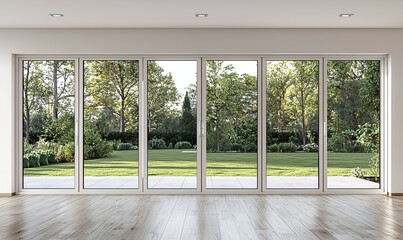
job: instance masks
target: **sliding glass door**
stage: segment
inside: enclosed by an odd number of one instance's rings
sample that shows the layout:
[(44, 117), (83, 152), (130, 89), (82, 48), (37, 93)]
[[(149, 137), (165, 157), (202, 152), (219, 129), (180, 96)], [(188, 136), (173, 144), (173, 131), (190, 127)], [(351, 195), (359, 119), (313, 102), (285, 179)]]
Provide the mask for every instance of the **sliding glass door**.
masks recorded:
[(84, 188), (90, 189), (93, 188), (138, 188), (139, 178), (139, 153), (138, 149), (139, 143), (139, 60), (85, 60), (83, 63), (83, 78), (84, 82), (83, 101), (84, 107), (83, 154), (83, 162)]
[(75, 70), (76, 64), (74, 60), (52, 59), (54, 60), (43, 59), (45, 60), (22, 60), (22, 79), (22, 156), (22, 189), (71, 188), (75, 188), (75, 166), (76, 168), (75, 153), (76, 146), (75, 137), (75, 95), (76, 77)]
[(196, 189), (198, 185), (198, 181), (197, 166), (200, 158), (198, 152), (200, 148), (198, 144), (197, 126), (199, 109), (198, 102), (198, 60), (147, 60), (147, 160), (147, 188), (152, 189)]
[(282, 61), (266, 61), (266, 146), (267, 188), (279, 189), (284, 188), (319, 188), (319, 77), (320, 61), (316, 60), (286, 60)]
[(381, 60), (329, 60), (327, 63), (327, 133), (327, 180), (328, 188), (337, 188), (341, 189), (350, 188), (380, 188), (380, 148), (381, 104)]
[(204, 139), (206, 153), (204, 157), (205, 171), (205, 188), (210, 189), (216, 188), (221, 189), (229, 188), (232, 189), (256, 189), (258, 185), (258, 66), (258, 61), (254, 60), (207, 60), (205, 63), (205, 115), (201, 125)]

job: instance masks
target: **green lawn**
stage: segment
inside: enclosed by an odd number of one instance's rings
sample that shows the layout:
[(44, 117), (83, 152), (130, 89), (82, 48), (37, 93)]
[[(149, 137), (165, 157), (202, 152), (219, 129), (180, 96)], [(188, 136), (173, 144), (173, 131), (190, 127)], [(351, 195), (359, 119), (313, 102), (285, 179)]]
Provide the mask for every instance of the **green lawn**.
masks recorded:
[[(149, 174), (154, 175), (165, 176), (169, 175), (176, 176), (196, 176), (196, 153), (188, 152), (180, 150), (151, 150), (148, 152), (149, 164)], [(267, 153), (268, 176), (317, 176), (318, 153)], [(207, 176), (252, 176), (256, 175), (257, 154), (251, 153), (207, 153)], [(138, 175), (138, 151), (114, 151), (110, 157), (100, 159), (86, 160), (84, 170), (86, 176), (131, 176)], [(328, 153), (328, 175), (333, 176), (349, 176), (352, 168), (359, 167), (364, 169), (368, 169), (368, 163), (373, 154), (370, 153)], [(73, 176), (74, 172), (74, 163), (61, 163), (51, 165), (25, 169), (25, 176)]]

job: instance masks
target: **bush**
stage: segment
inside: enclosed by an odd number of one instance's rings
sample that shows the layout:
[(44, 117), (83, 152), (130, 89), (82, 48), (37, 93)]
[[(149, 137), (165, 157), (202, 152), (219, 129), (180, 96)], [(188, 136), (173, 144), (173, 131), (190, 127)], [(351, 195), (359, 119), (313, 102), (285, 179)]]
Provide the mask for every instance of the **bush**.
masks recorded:
[(167, 147), (169, 149), (173, 149), (174, 147), (172, 142), (171, 141)]
[(269, 145), (268, 147), (268, 151), (271, 152), (279, 152), (278, 145), (279, 144), (274, 143), (276, 144)]
[(149, 149), (164, 149), (166, 148), (166, 144), (164, 140), (159, 138), (154, 138), (148, 141), (148, 145)]
[(24, 156), (28, 159), (29, 165), (29, 167), (39, 167), (40, 165), (40, 156), (39, 154), (35, 152), (30, 152), (32, 153), (28, 153)]
[(48, 165), (49, 165), (48, 158), (48, 151), (39, 149), (37, 151), (38, 155), (39, 153), (39, 158), (40, 164), (41, 166)]
[(114, 140), (110, 141), (111, 146), (112, 144), (113, 150), (117, 150), (119, 145), (121, 142), (121, 140)]
[(359, 178), (364, 178), (365, 174), (365, 170), (359, 167), (355, 168), (354, 167), (351, 171), (351, 174), (356, 177)]
[(48, 153), (48, 163), (50, 164), (54, 163), (57, 163), (56, 159), (56, 155), (52, 152), (50, 150)]
[(120, 150), (135, 150), (137, 149), (133, 144), (129, 143), (122, 143), (118, 144), (117, 148), (115, 149), (119, 151)]
[(276, 144), (273, 144), (268, 147), (269, 152), (295, 152), (297, 148), (297, 146), (293, 143), (280, 143)]
[(279, 143), (278, 146), (279, 152), (295, 152), (297, 147), (294, 143), (288, 142), (290, 143)]
[(303, 146), (303, 151), (306, 152), (318, 152), (319, 150), (319, 146), (315, 143), (309, 143), (311, 144), (307, 144)]
[(88, 128), (86, 128), (84, 134), (84, 159), (87, 159), (100, 158), (108, 156), (113, 152), (113, 148), (112, 144), (111, 144), (105, 140), (102, 139), (100, 135), (93, 130)]
[(236, 143), (231, 144), (231, 148), (230, 146), (231, 151), (235, 151), (239, 152), (243, 150), (243, 148), (242, 144)]
[(177, 142), (175, 145), (175, 149), (190, 149), (192, 148), (192, 144), (190, 142), (184, 141), (180, 141), (182, 142)]
[(25, 155), (23, 157), (23, 167), (25, 168), (29, 168), (30, 167), (29, 164), (29, 156)]

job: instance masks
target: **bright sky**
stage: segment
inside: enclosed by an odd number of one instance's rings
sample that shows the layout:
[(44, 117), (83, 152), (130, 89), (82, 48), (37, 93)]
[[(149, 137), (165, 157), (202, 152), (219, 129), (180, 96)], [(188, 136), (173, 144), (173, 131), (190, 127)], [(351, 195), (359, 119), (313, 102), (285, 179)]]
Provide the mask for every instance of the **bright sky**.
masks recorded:
[[(161, 66), (164, 70), (164, 74), (168, 74), (170, 72), (172, 75), (176, 85), (179, 93), (184, 96), (186, 92), (186, 88), (192, 83), (196, 83), (197, 77), (196, 79), (197, 67), (197, 61), (156, 61), (157, 64)], [(234, 66), (234, 70), (239, 74), (243, 74), (245, 73), (251, 75), (257, 76), (257, 61), (224, 61), (225, 66), (230, 64)]]

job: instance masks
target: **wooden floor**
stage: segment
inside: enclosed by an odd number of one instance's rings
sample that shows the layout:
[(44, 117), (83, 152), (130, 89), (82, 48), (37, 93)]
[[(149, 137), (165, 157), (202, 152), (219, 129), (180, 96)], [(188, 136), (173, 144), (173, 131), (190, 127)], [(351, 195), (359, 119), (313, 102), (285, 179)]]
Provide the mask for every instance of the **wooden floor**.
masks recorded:
[(34, 195), (0, 198), (0, 239), (159, 239), (239, 239), (243, 240), (248, 239), (403, 239), (403, 197), (389, 197), (378, 195), (326, 195), (322, 196), (304, 195), (190, 195)]

